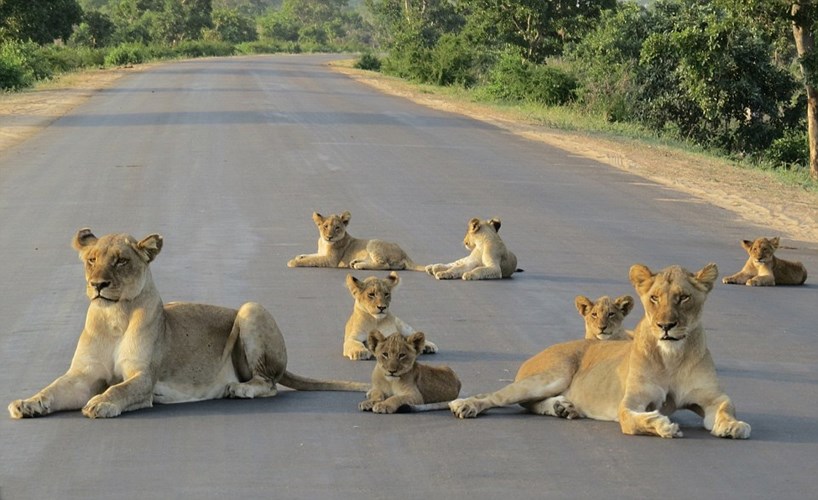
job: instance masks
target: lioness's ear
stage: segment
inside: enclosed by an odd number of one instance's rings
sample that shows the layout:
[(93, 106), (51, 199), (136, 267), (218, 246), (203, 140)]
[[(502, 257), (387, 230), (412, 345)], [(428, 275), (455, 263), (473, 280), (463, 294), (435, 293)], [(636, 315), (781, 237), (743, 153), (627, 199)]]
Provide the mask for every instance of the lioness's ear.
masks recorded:
[(340, 217), (344, 225), (346, 226), (348, 225), (351, 218), (351, 213), (348, 211), (346, 211), (342, 213)]
[(414, 346), (416, 353), (422, 353), (425, 345), (425, 334), (422, 332), (415, 332), (408, 337), (407, 341)]
[(773, 247), (776, 249), (779, 247), (780, 241), (780, 237), (777, 236), (769, 240)]
[(470, 233), (471, 232), (475, 232), (479, 230), (480, 224), (480, 220), (477, 218), (471, 218), (468, 224)]
[(163, 245), (163, 237), (160, 235), (155, 233), (146, 237), (137, 244), (137, 250), (141, 251), (145, 256), (148, 262), (152, 262), (160, 252)]
[(312, 218), (316, 225), (320, 225), (324, 220), (324, 218), (320, 213), (316, 212), (312, 213)]
[(749, 252), (752, 246), (752, 244), (753, 242), (749, 240), (742, 240), (741, 243), (742, 247), (747, 251)]
[(400, 283), (400, 278), (397, 272), (393, 271), (392, 270), (386, 279), (390, 288), (391, 289), (395, 289)]
[(629, 271), (629, 279), (637, 291), (641, 295), (643, 291), (646, 291), (652, 284), (654, 276), (655, 276), (647, 266), (640, 264), (634, 264)]
[(367, 340), (367, 346), (370, 351), (374, 354), (378, 344), (386, 340), (382, 333), (378, 330), (372, 330), (369, 334)]
[(584, 296), (580, 295), (575, 298), (575, 306), (582, 317), (586, 316), (588, 312), (594, 305), (592, 301), (588, 298)]
[(362, 289), (363, 285), (361, 281), (354, 277), (350, 274), (347, 274), (346, 279), (346, 285), (350, 292), (354, 295)]
[(488, 221), (490, 223), (489, 224), (493, 226), (496, 232), (499, 232), (499, 230), (501, 226), (501, 222), (499, 218), (493, 218)]
[(93, 234), (90, 228), (81, 228), (74, 237), (72, 241), (72, 246), (75, 250), (80, 251), (87, 246), (92, 245), (97, 242), (97, 237)]
[(628, 295), (624, 295), (619, 297), (615, 300), (615, 304), (624, 316), (626, 316), (630, 313), (634, 306), (634, 300), (632, 296)]
[(705, 287), (706, 291), (712, 290), (714, 283), (718, 276), (718, 269), (716, 263), (708, 263), (706, 266), (696, 273), (694, 277), (699, 283)]

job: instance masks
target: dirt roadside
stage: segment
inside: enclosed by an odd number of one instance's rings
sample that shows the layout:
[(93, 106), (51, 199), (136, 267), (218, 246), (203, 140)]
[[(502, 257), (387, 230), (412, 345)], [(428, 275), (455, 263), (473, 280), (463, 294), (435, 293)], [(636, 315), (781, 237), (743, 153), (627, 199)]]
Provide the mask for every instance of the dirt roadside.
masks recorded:
[[(728, 210), (747, 222), (769, 228), (767, 234), (747, 235), (746, 238), (780, 235), (785, 238), (818, 243), (818, 195), (795, 186), (786, 185), (764, 172), (738, 168), (732, 164), (666, 148), (644, 146), (628, 140), (617, 141), (548, 129), (511, 114), (474, 103), (455, 101), (445, 97), (421, 92), (402, 81), (379, 74), (331, 64), (333, 69), (383, 92), (404, 97), (433, 108), (461, 114), (487, 122), (529, 139), (543, 142), (641, 176), (668, 187), (686, 192), (704, 201)], [(136, 68), (92, 71), (68, 75), (38, 90), (0, 94), (0, 154), (34, 134), (85, 101), (96, 92), (113, 84), (123, 76), (149, 66), (140, 66)]]

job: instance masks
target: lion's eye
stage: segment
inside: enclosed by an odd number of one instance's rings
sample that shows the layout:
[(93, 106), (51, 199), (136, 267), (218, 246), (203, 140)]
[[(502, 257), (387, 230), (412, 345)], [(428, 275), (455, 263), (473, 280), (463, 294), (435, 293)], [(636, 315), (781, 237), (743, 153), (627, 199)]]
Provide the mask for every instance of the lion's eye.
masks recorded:
[(592, 312), (591, 315), (592, 318), (597, 318), (597, 314), (596, 312)]
[(385, 352), (383, 353), (381, 354), (383, 355), (381, 355), (383, 359), (387, 359), (389, 358), (389, 354)]
[(678, 300), (679, 300), (679, 303), (684, 303), (690, 300), (690, 295), (688, 295), (684, 294), (686, 295), (681, 295)]
[(387, 293), (383, 296), (388, 299), (389, 297), (390, 299), (391, 294), (389, 293)]
[(654, 304), (658, 303), (659, 299), (658, 296), (654, 295), (651, 295), (650, 298), (650, 302), (654, 303)]
[(608, 315), (608, 317), (613, 317), (617, 314), (614, 312), (610, 312)]
[(406, 357), (406, 353), (400, 353), (399, 355), (399, 359), (404, 359)]
[(126, 265), (129, 263), (129, 259), (125, 258), (120, 258), (116, 261), (115, 265), (119, 267), (121, 267)]
[(95, 257), (91, 257), (87, 259), (87, 263), (90, 265), (91, 265), (95, 264), (96, 260), (96, 258)]
[(368, 298), (373, 299), (375, 298), (375, 293), (368, 293)]

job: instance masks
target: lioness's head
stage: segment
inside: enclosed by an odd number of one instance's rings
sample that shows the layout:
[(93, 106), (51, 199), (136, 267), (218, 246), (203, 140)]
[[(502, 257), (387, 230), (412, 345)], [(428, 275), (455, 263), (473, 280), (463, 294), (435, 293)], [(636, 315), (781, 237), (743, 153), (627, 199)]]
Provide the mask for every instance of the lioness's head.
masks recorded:
[(612, 300), (607, 296), (602, 296), (595, 302), (582, 295), (575, 297), (575, 305), (580, 315), (584, 318), (586, 334), (584, 338), (593, 338), (601, 340), (614, 340), (627, 339), (628, 336), (623, 326), (623, 320), (632, 311), (634, 304), (634, 299), (628, 295), (624, 295)]
[(110, 234), (98, 238), (86, 227), (78, 231), (72, 242), (85, 266), (86, 290), (88, 297), (93, 301), (108, 303), (134, 299), (142, 292), (148, 273), (148, 265), (161, 251), (163, 240), (159, 234), (152, 234), (140, 241), (126, 234)]
[(769, 239), (761, 237), (753, 241), (747, 240), (742, 240), (741, 245), (748, 253), (751, 259), (758, 265), (766, 264), (770, 264), (772, 261), (774, 253), (779, 246), (779, 237)]
[(334, 214), (327, 217), (315, 212), (312, 217), (319, 231), (320, 237), (324, 240), (331, 243), (343, 239), (346, 234), (346, 229), (351, 217), (350, 211), (346, 211), (339, 215)]
[(670, 266), (657, 273), (653, 273), (648, 267), (640, 264), (633, 265), (630, 269), (629, 278), (639, 295), (645, 311), (645, 320), (650, 333), (662, 348), (672, 348), (671, 344), (681, 344), (689, 334), (694, 333), (699, 328), (702, 308), (708, 294), (713, 288), (718, 272), (716, 264), (710, 263), (695, 274), (688, 271), (679, 266)]
[(397, 273), (392, 271), (386, 279), (383, 279), (373, 276), (367, 278), (362, 281), (348, 274), (346, 278), (346, 283), (347, 287), (355, 299), (355, 307), (359, 308), (377, 319), (381, 319), (386, 316), (391, 300), (391, 292), (400, 284), (400, 279)]
[(468, 223), (466, 233), (464, 239), (464, 246), (470, 251), (474, 249), (479, 239), (488, 236), (492, 236), (497, 235), (501, 226), (501, 222), (498, 218), (494, 218), (482, 221), (477, 218), (472, 218)]
[(382, 369), (387, 380), (394, 380), (411, 371), (416, 361), (418, 354), (422, 352), (425, 344), (425, 335), (421, 332), (412, 333), (408, 338), (397, 332), (385, 338), (379, 330), (373, 330), (369, 335), (367, 341), (368, 348), (375, 356), (377, 363)]

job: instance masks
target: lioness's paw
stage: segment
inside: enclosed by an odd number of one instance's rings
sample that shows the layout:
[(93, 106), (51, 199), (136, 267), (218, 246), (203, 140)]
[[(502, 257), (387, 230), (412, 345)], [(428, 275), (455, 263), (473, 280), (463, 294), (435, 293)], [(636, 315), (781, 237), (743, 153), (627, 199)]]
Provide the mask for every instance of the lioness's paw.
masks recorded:
[(38, 399), (37, 400), (29, 399), (27, 400), (15, 400), (9, 404), (8, 408), (11, 418), (18, 419), (28, 417), (36, 417), (49, 413), (49, 408), (42, 400)]
[(480, 278), (472, 271), (468, 271), (461, 276), (462, 280), (477, 280)]
[(438, 352), (438, 347), (434, 343), (427, 341), (426, 341), (423, 349), (422, 354), (433, 354)]
[(725, 284), (734, 284), (738, 282), (734, 279), (730, 277), (725, 277), (722, 279), (722, 283)]
[(738, 439), (749, 439), (751, 432), (751, 426), (743, 421), (734, 420), (736, 421), (731, 421), (719, 426), (714, 427), (712, 434), (718, 437)]
[(398, 407), (392, 405), (385, 402), (376, 402), (372, 407), (372, 412), (380, 414), (391, 414), (397, 411)]
[(375, 401), (373, 401), (368, 399), (359, 403), (358, 408), (362, 411), (372, 411)]
[(102, 400), (97, 396), (89, 401), (82, 410), (83, 415), (89, 418), (111, 418), (116, 417), (121, 414), (121, 409), (116, 405), (110, 402)]
[(452, 275), (454, 274), (448, 271), (440, 271), (442, 272), (438, 272), (434, 275), (436, 279), (441, 280), (447, 280), (456, 278)]
[(571, 402), (566, 399), (559, 399), (554, 402), (553, 410), (555, 416), (560, 418), (569, 419), (576, 419), (581, 418), (581, 415), (572, 402)]
[(364, 348), (365, 349), (350, 349), (344, 351), (344, 356), (352, 360), (367, 360), (371, 358), (373, 354), (369, 350)]
[(661, 437), (666, 438), (680, 438), (684, 436), (678, 424), (672, 422), (668, 419), (667, 421), (657, 425), (656, 430), (657, 434)]
[(475, 418), (479, 413), (475, 405), (468, 399), (457, 399), (450, 402), (449, 407), (453, 414), (458, 418), (464, 419), (467, 418)]

